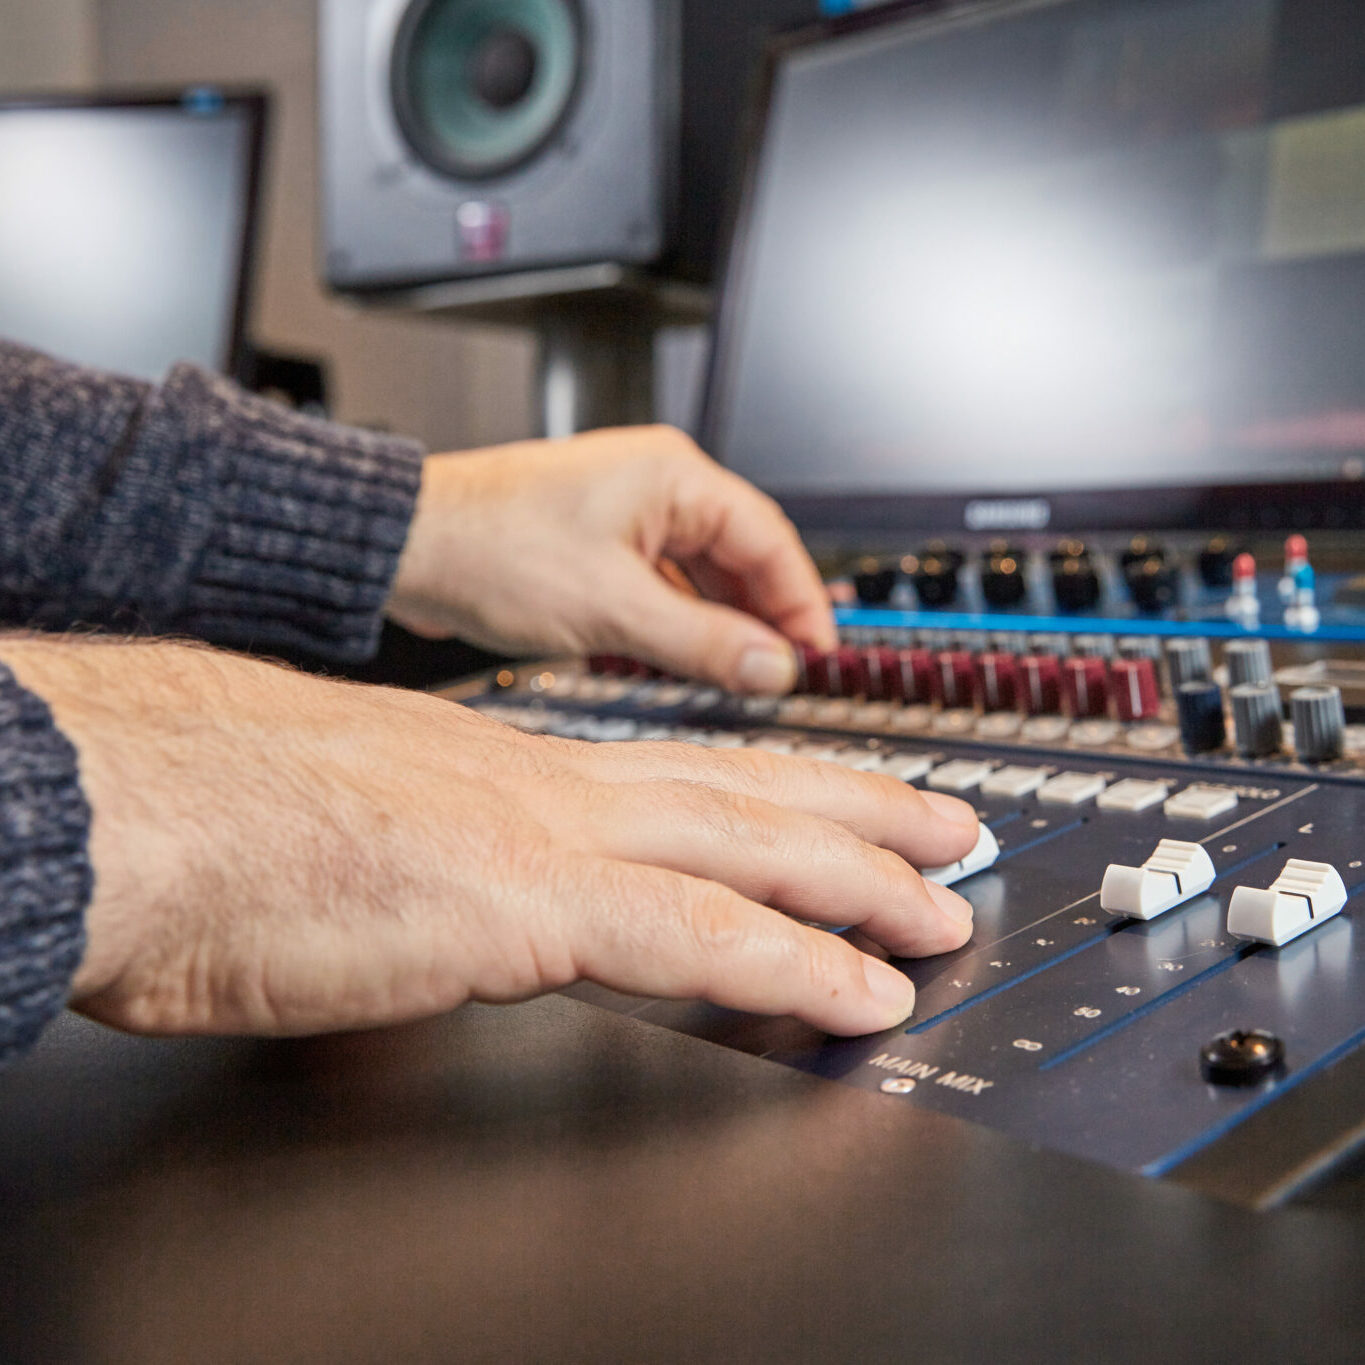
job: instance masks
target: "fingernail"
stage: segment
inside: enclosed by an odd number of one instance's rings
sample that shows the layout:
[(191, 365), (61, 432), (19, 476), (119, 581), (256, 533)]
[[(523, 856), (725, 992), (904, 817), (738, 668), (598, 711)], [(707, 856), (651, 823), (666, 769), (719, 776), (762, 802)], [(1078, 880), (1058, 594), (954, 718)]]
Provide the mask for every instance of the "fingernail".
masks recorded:
[(739, 689), (746, 692), (764, 694), (782, 694), (791, 691), (796, 681), (796, 665), (794, 655), (790, 649), (778, 646), (750, 646), (740, 656), (736, 676)]
[(954, 823), (974, 827), (978, 825), (979, 821), (975, 809), (967, 802), (947, 794), (933, 791), (924, 791), (920, 793), (927, 804), (934, 813)]
[(943, 913), (957, 923), (967, 923), (973, 920), (974, 910), (970, 903), (950, 889), (932, 881), (926, 881), (924, 884), (930, 898)]
[(869, 991), (879, 1005), (886, 1009), (888, 1017), (888, 1027), (909, 1017), (913, 1010), (915, 995), (914, 985), (904, 974), (878, 959), (864, 955), (863, 968)]

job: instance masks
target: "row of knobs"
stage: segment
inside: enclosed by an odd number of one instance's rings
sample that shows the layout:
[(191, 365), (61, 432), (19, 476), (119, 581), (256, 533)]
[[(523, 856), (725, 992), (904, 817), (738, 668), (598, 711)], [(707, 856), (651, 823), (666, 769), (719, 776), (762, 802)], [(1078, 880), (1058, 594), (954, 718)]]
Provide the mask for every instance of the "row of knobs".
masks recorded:
[[(1156, 642), (1137, 638), (1124, 642), (1129, 656), (1110, 659), (1092, 643), (1090, 652), (1063, 658), (1049, 653), (1018, 654), (1006, 651), (846, 646), (825, 654), (806, 647), (799, 652), (798, 691), (814, 695), (909, 703), (932, 703), (948, 708), (980, 706), (986, 712), (1020, 710), (1031, 716), (1064, 712), (1079, 720), (1113, 715), (1122, 722), (1156, 719), (1161, 701)], [(1226, 715), (1231, 709), (1234, 749), (1244, 757), (1271, 757), (1284, 747), (1281, 696), (1273, 681), (1269, 645), (1262, 639), (1233, 640), (1224, 649), (1228, 692), (1214, 678), (1208, 640), (1195, 637), (1170, 640), (1166, 647), (1166, 664), (1177, 707), (1182, 744), (1191, 753), (1213, 753), (1228, 746)], [(1290, 713), (1297, 756), (1307, 762), (1327, 762), (1342, 756), (1346, 719), (1339, 689), (1332, 686), (1305, 686), (1290, 694)]]
[(980, 706), (987, 712), (1019, 710), (1031, 715), (1065, 712), (1077, 718), (1099, 718), (1113, 710), (1119, 720), (1137, 721), (1158, 715), (1161, 694), (1154, 658), (1146, 657), (1110, 659), (1097, 655), (1062, 657), (1047, 653), (1019, 654), (1003, 651), (974, 652), (962, 649), (872, 647), (843, 647), (826, 654), (807, 648), (801, 651), (797, 691), (822, 696), (860, 697), (873, 701), (932, 703), (948, 708)]
[[(1242, 757), (1269, 757), (1282, 751), (1284, 744), (1282, 699), (1273, 681), (1269, 647), (1263, 639), (1234, 640), (1225, 647), (1223, 656), (1229, 678), (1226, 704), (1222, 688), (1213, 678), (1207, 640), (1197, 638), (1171, 641), (1167, 647), (1167, 662), (1178, 711), (1182, 742), (1190, 753), (1208, 753), (1223, 749), (1227, 745), (1226, 714), (1230, 708), (1233, 724), (1233, 746)], [(1342, 757), (1345, 735), (1345, 714), (1340, 690), (1332, 685), (1299, 687), (1289, 697), (1296, 756), (1307, 762), (1326, 762)]]
[[(853, 575), (854, 590), (861, 604), (874, 607), (888, 602), (902, 576), (910, 580), (922, 607), (935, 608), (950, 606), (959, 593), (959, 574), (967, 558), (961, 550), (934, 541), (920, 552), (889, 563), (872, 558), (862, 559)], [(1135, 537), (1117, 558), (1122, 576), (1138, 610), (1153, 614), (1173, 605), (1179, 597), (1180, 569), (1162, 546), (1143, 537)], [(1066, 611), (1086, 611), (1098, 606), (1102, 594), (1101, 579), (1094, 555), (1082, 541), (1063, 541), (1048, 556), (1053, 593), (1059, 608)], [(999, 608), (1015, 607), (1027, 597), (1027, 550), (998, 540), (987, 548), (980, 565), (981, 593), (988, 605)], [(1204, 547), (1197, 559), (1200, 576), (1208, 587), (1229, 587), (1237, 548), (1223, 537), (1216, 537)]]

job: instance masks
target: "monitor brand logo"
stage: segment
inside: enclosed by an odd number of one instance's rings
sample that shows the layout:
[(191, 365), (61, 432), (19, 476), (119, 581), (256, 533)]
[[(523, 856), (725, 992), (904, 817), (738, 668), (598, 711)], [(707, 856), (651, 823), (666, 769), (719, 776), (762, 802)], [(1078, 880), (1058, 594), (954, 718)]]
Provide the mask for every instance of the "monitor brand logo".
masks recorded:
[(965, 526), (967, 530), (1041, 530), (1049, 525), (1051, 513), (1050, 503), (1043, 498), (1026, 499), (990, 499), (974, 500), (967, 503), (964, 516)]

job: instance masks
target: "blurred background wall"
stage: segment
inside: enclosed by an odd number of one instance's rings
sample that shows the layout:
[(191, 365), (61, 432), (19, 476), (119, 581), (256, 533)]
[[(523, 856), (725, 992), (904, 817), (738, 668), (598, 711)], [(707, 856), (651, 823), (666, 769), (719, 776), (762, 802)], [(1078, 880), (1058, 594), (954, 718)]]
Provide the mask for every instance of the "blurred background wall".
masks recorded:
[(327, 359), (336, 417), (414, 434), (433, 449), (454, 449), (532, 435), (534, 344), (529, 335), (511, 330), (365, 313), (328, 297), (317, 283), (316, 17), (314, 0), (0, 0), (0, 93), (216, 83), (265, 85), (274, 97), (253, 339), (269, 348)]

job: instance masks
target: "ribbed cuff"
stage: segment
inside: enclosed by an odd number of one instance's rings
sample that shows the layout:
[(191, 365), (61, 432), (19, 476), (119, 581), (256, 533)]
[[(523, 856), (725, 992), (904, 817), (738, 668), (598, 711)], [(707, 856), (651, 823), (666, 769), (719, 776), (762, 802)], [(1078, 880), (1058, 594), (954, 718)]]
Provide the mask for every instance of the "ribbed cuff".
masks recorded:
[(73, 746), (56, 727), (46, 703), (19, 685), (10, 670), (0, 663), (0, 1065), (27, 1049), (65, 1004), (72, 978), (85, 950), (84, 914), (94, 884), (88, 851), (90, 812), (79, 784), (77, 757)]
[(383, 613), (415, 506), (423, 453), (417, 443), (297, 415), (189, 366), (173, 370), (143, 419), (140, 441), (158, 442), (166, 425), (191, 447), (192, 463), (208, 463), (218, 471), (210, 524), (179, 609), (167, 628), (242, 648), (298, 650), (338, 662), (369, 658), (376, 647)]

